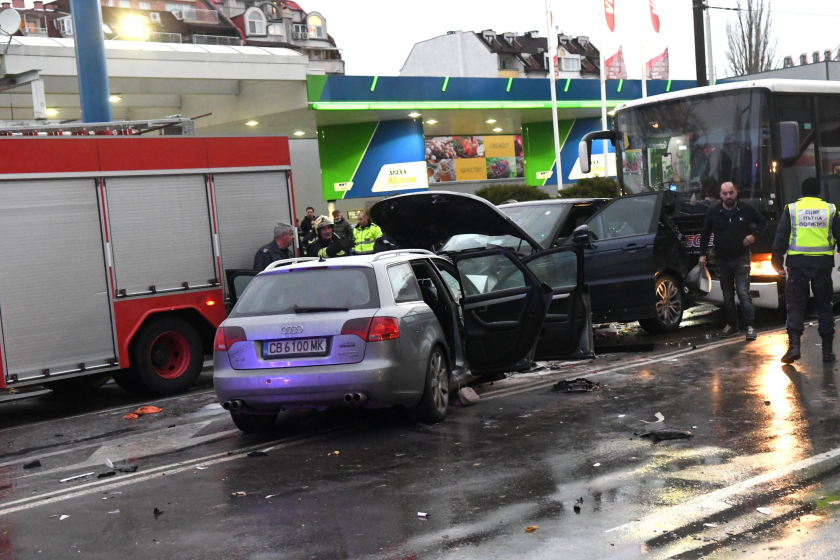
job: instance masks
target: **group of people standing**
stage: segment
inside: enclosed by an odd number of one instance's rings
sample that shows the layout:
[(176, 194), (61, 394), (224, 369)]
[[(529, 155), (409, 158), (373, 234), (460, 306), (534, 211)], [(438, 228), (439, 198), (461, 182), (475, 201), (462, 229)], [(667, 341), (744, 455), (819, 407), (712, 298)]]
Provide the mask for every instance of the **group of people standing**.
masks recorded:
[[(307, 207), (306, 214), (300, 225), (300, 238), (301, 256), (318, 257), (326, 259), (356, 254), (375, 253), (375, 243), (383, 236), (380, 228), (371, 222), (364, 210), (359, 213), (356, 226), (351, 225), (338, 208), (332, 212), (332, 218), (326, 215), (315, 217), (314, 207)], [(274, 240), (260, 248), (255, 255), (254, 270), (264, 270), (270, 263), (295, 257), (293, 244), (295, 232), (291, 225), (279, 222), (274, 229)]]
[[(790, 364), (801, 358), (801, 338), (804, 332), (804, 315), (809, 296), (813, 293), (818, 315), (818, 330), (822, 343), (822, 361), (828, 363), (836, 360), (833, 345), (835, 331), (832, 302), (834, 257), (840, 238), (840, 223), (835, 206), (821, 199), (821, 184), (816, 178), (808, 178), (801, 184), (801, 197), (794, 203), (787, 205), (779, 221), (772, 249), (772, 265), (780, 277), (786, 278), (785, 295), (787, 309), (786, 328), (788, 336), (788, 348), (780, 361)], [(701, 264), (705, 264), (711, 234), (714, 234), (715, 259), (728, 323), (719, 335), (724, 339), (738, 334), (738, 316), (734, 300), (736, 292), (747, 329), (746, 340), (756, 340), (754, 311), (750, 291), (750, 247), (766, 228), (766, 220), (754, 207), (737, 200), (737, 188), (730, 182), (722, 184), (720, 192), (721, 202), (710, 208), (706, 216), (701, 237)]]

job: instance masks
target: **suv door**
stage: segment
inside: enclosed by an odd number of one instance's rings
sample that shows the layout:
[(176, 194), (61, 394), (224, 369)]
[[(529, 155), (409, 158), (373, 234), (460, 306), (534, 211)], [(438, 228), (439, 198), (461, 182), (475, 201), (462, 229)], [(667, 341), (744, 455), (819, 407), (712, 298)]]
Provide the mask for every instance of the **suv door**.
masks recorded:
[(585, 250), (585, 278), (591, 294), (593, 322), (633, 321), (654, 316), (655, 278), (654, 245), (659, 219), (662, 193), (645, 193), (617, 198), (605, 206), (587, 222), (592, 246)]
[(480, 375), (499, 372), (521, 371), (530, 367), (532, 352), (542, 327), (552, 296), (551, 288), (545, 285), (516, 257), (505, 249), (470, 251), (452, 258), (458, 271), (462, 297), (460, 301), (463, 313), (465, 355), (467, 363), (473, 374)]
[(594, 357), (590, 300), (588, 288), (584, 282), (584, 260), (582, 247), (564, 247), (548, 250), (522, 260), (541, 282), (551, 287), (553, 294), (548, 312), (538, 339), (534, 360), (547, 360), (572, 357), (577, 358), (589, 358)]

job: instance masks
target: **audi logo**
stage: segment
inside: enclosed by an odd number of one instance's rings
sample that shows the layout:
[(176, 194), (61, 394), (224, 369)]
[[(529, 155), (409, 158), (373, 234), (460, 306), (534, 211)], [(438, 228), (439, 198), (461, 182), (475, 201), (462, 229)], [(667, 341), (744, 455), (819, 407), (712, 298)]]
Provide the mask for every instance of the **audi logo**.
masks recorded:
[(281, 334), (299, 334), (303, 332), (303, 328), (300, 324), (296, 326), (285, 326), (280, 328)]

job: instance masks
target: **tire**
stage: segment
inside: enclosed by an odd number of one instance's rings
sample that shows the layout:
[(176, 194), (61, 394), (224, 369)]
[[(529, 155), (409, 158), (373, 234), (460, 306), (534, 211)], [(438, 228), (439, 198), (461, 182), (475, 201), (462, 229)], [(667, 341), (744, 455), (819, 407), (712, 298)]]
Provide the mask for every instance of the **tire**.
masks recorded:
[(231, 418), (236, 427), (241, 431), (245, 433), (251, 433), (270, 432), (274, 427), (278, 417), (278, 413), (263, 415), (255, 415), (230, 412)]
[(136, 381), (153, 395), (169, 395), (182, 392), (191, 386), (201, 373), (204, 357), (201, 341), (196, 329), (185, 321), (175, 318), (162, 318), (148, 323), (141, 328), (134, 341), (133, 362), (130, 373), (134, 374), (135, 380), (123, 380), (128, 385), (134, 385)]
[(681, 322), (685, 305), (683, 299), (683, 293), (679, 281), (670, 274), (662, 274), (656, 279), (655, 289), (656, 315), (651, 318), (639, 320), (640, 326), (646, 331), (653, 334), (674, 332), (678, 329)]
[(111, 373), (97, 373), (66, 379), (61, 379), (42, 384), (45, 388), (49, 389), (58, 394), (65, 395), (78, 395), (97, 390), (103, 386), (111, 377)]
[(418, 404), (411, 408), (411, 415), (420, 422), (431, 424), (443, 421), (447, 415), (449, 398), (450, 369), (444, 352), (439, 346), (435, 346), (430, 354), (428, 361), (423, 394)]

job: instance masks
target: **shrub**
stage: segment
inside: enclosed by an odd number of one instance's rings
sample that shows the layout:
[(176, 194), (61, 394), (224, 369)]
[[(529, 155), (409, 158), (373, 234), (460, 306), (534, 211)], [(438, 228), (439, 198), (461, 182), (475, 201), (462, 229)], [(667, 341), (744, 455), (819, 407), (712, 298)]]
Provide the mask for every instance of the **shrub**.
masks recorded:
[(612, 198), (616, 197), (618, 193), (616, 180), (606, 177), (582, 178), (573, 186), (563, 189), (558, 192), (558, 198)]
[(477, 190), (475, 195), (484, 198), (493, 204), (497, 205), (512, 199), (519, 202), (535, 200), (541, 200), (550, 198), (548, 194), (535, 187), (530, 187), (522, 185), (488, 185)]

